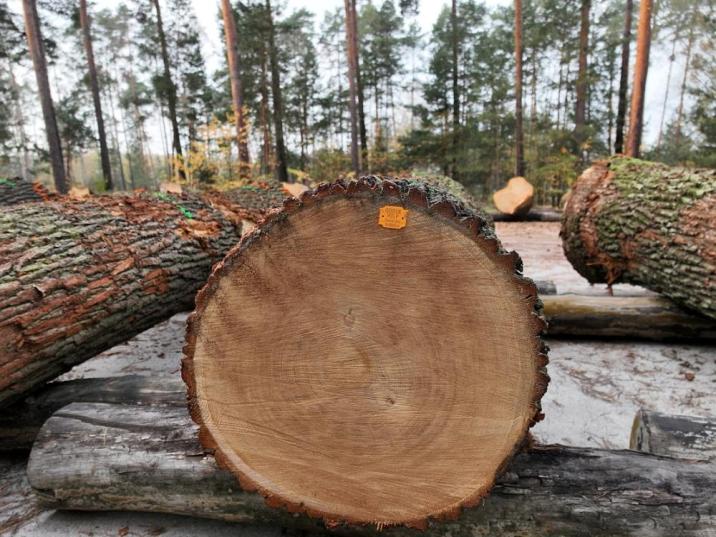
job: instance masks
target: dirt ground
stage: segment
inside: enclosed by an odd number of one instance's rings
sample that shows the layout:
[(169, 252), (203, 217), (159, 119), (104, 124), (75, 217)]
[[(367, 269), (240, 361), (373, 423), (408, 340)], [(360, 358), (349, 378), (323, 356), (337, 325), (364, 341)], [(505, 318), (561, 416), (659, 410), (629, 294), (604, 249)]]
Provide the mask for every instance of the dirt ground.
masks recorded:
[[(579, 341), (550, 340), (550, 387), (542, 402), (546, 418), (532, 430), (539, 442), (626, 449), (633, 417), (640, 406), (667, 413), (706, 416), (716, 414), (716, 346), (635, 342)], [(79, 513), (44, 511), (34, 501), (24, 475), (25, 461), (23, 457), (0, 457), (0, 535), (27, 536), (58, 536), (77, 535), (103, 537), (116, 536), (224, 536), (233, 535), (271, 537), (285, 534), (275, 528), (256, 528), (170, 515), (130, 513)], [(61, 378), (105, 377), (132, 374), (178, 374), (186, 314), (179, 314), (169, 320), (73, 369)], [(571, 267), (563, 255), (558, 235), (559, 223), (497, 223), (497, 233), (507, 248), (517, 250), (523, 258), (525, 274), (535, 279), (555, 281), (558, 293), (607, 294), (605, 286), (590, 286)], [(650, 292), (633, 286), (617, 285), (614, 294), (642, 294)]]

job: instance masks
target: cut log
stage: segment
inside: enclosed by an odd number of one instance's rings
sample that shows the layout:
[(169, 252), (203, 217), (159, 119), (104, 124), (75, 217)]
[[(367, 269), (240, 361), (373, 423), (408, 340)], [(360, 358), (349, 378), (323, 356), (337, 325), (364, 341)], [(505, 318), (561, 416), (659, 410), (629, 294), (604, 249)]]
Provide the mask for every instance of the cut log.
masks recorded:
[(39, 430), (47, 419), (59, 409), (74, 402), (97, 403), (113, 403), (127, 405), (155, 405), (186, 406), (186, 387), (178, 376), (169, 375), (158, 377), (129, 375), (120, 377), (106, 378), (92, 378), (50, 383), (44, 386), (36, 393), (6, 408), (0, 415), (0, 452), (30, 450)]
[(497, 474), (525, 438), (528, 427), (540, 417), (539, 401), (546, 387), (544, 347), (539, 336), (543, 328), (534, 283), (519, 276), (519, 257), (504, 252), (484, 217), (443, 192), (418, 182), (368, 179), (324, 186), (286, 204), (249, 235), (218, 265), (197, 298), (197, 307), (188, 324), (183, 375), (189, 386), (192, 415), (201, 426), (203, 443), (238, 477), (245, 488), (260, 491), (274, 505), (340, 522), (422, 525), (428, 517), (448, 517), (464, 505), (476, 504), (489, 490)]
[(24, 203), (42, 201), (48, 199), (51, 195), (41, 183), (37, 182), (29, 182), (19, 178), (0, 178), (0, 206), (6, 206)]
[(640, 408), (635, 417), (630, 440), (630, 448), (636, 450), (648, 453), (678, 458), (702, 460), (716, 459), (716, 419), (700, 417), (668, 415)]
[[(266, 506), (259, 495), (239, 490), (232, 475), (216, 466), (214, 458), (205, 454), (196, 436), (197, 432), (184, 409), (173, 407), (136, 407), (102, 404), (73, 404), (56, 413), (44, 426), (30, 456), (27, 476), (38, 497), (50, 508), (85, 510), (133, 510), (172, 513), (248, 523), (266, 523), (310, 530), (320, 528), (319, 521)], [(654, 536), (704, 537), (716, 533), (716, 465), (656, 456), (630, 451), (543, 446), (518, 454), (481, 505), (464, 510), (456, 521), (431, 522), (422, 536), (470, 535), (552, 537), (568, 535), (574, 537)], [(390, 536), (416, 536), (415, 531), (401, 528), (349, 527), (332, 527), (334, 534)], [(313, 482), (307, 481), (306, 489), (312, 488)]]
[(716, 170), (678, 168), (629, 158), (615, 158), (609, 161), (599, 162), (584, 172), (573, 186), (565, 211), (561, 232), (565, 254), (575, 269), (592, 283), (630, 283), (643, 286), (665, 295), (677, 303), (716, 319)]
[(520, 221), (525, 222), (560, 222), (562, 219), (562, 212), (560, 211), (548, 208), (532, 208), (525, 214), (518, 216), (509, 215), (499, 212), (490, 212), (489, 214), (493, 221), (498, 222)]
[(7, 404), (85, 360), (131, 337), (178, 312), (191, 309), (196, 291), (205, 283), (213, 263), (220, 259), (239, 240), (240, 228), (225, 216), (230, 209), (219, 210), (197, 198), (162, 196), (101, 196), (86, 200), (23, 204), (10, 207), (0, 212), (0, 406)]
[(270, 210), (280, 208), (286, 198), (292, 197), (289, 193), (281, 187), (281, 183), (258, 183), (249, 184), (223, 191), (212, 190), (205, 193), (208, 199), (223, 202), (229, 201), (243, 218), (253, 223), (258, 223), (267, 215)]
[(533, 204), (534, 192), (534, 188), (524, 177), (513, 177), (508, 181), (506, 186), (493, 194), (493, 202), (497, 210), (506, 215), (518, 218), (528, 214)]
[(551, 337), (610, 337), (662, 341), (667, 340), (712, 341), (716, 340), (716, 320), (686, 311), (664, 297), (656, 296), (635, 296), (631, 297), (566, 295), (542, 296), (544, 313), (548, 321), (547, 334)]

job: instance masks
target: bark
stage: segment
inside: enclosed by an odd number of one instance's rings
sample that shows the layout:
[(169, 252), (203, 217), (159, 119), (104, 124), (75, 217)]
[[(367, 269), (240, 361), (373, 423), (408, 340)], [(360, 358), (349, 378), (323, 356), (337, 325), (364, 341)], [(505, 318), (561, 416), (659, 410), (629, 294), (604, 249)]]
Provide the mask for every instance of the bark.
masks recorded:
[(523, 79), (523, 64), (522, 23), (522, 0), (515, 0), (514, 4), (515, 14), (515, 29), (514, 33), (515, 47), (515, 155), (515, 176), (525, 176), (524, 148), (523, 109), (523, 93), (522, 89)]
[(52, 382), (44, 386), (36, 393), (6, 408), (0, 416), (0, 452), (21, 451), (30, 450), (35, 439), (43, 424), (57, 411), (70, 403), (110, 403), (122, 405), (165, 405), (184, 408), (186, 388), (179, 377), (169, 375), (157, 377), (134, 375), (120, 376), (122, 377), (81, 379), (59, 382)]
[(683, 459), (703, 460), (716, 459), (716, 421), (712, 418), (689, 416), (668, 415), (640, 408), (635, 417), (630, 440), (630, 449), (658, 455)]
[(44, 186), (38, 182), (31, 182), (25, 181), (19, 178), (10, 178), (6, 179), (0, 179), (0, 207), (30, 202), (35, 202), (48, 199), (50, 195)]
[(280, 68), (278, 62), (278, 54), (275, 39), (275, 31), (272, 10), (270, 0), (265, 0), (268, 34), (269, 56), (271, 75), (273, 106), (273, 114), (276, 145), (276, 170), (278, 182), (291, 182), (287, 169), (287, 159), (284, 141), (283, 124), (283, 105), (280, 75)]
[(576, 270), (592, 283), (612, 283), (625, 282), (643, 286), (665, 295), (678, 304), (716, 319), (716, 170), (688, 169), (625, 158), (614, 158), (594, 165), (583, 173), (573, 186), (565, 209), (561, 232), (565, 254)]
[(637, 35), (637, 46), (629, 124), (629, 130), (627, 138), (625, 154), (630, 157), (639, 158), (640, 150), (643, 126), (643, 114), (646, 84), (649, 62), (649, 53), (651, 41), (651, 26), (652, 0), (641, 0), (640, 5), (638, 30)]
[(575, 136), (576, 148), (580, 156), (580, 160), (584, 161), (583, 154), (583, 145), (586, 140), (585, 124), (587, 97), (588, 75), (588, 58), (590, 14), (591, 0), (581, 0), (578, 71), (576, 85), (575, 120)]
[[(170, 63), (166, 38), (160, 9), (159, 0), (152, 0), (154, 5), (157, 18), (157, 27), (160, 43), (160, 49), (163, 66), (163, 74), (164, 80), (167, 86), (167, 102), (170, 120), (172, 127), (172, 139), (173, 149), (177, 158), (181, 162), (183, 156), (182, 151), (180, 134), (178, 124), (176, 107), (177, 101), (176, 87), (171, 76)], [(178, 168), (178, 174), (181, 179), (185, 179), (185, 173), (181, 164)]]
[(348, 69), (347, 71), (349, 86), (349, 107), (351, 130), (351, 159), (353, 171), (356, 178), (360, 176), (362, 171), (361, 158), (361, 154), (359, 151), (359, 137), (357, 91), (357, 69), (358, 69), (356, 41), (353, 37), (353, 33), (356, 27), (354, 24), (355, 12), (355, 6), (352, 0), (344, 0), (345, 10), (346, 40), (346, 48)]
[(231, 87), (232, 101), (235, 122), (239, 163), (239, 177), (244, 179), (250, 176), (249, 154), (244, 116), (243, 91), (240, 75), (240, 62), (237, 43), (238, 41), (235, 20), (230, 0), (221, 0), (221, 6), (224, 28), (228, 63)]
[(25, 204), (8, 208), (0, 213), (0, 401), (4, 405), (96, 354), (130, 338), (171, 315), (192, 308), (195, 293), (204, 282), (212, 266), (237, 240), (240, 229), (222, 213), (231, 216), (229, 206), (216, 208), (197, 198), (185, 196), (177, 198), (164, 195), (102, 196), (84, 200)]
[(80, 0), (79, 7), (80, 21), (83, 37), (83, 43), (87, 60), (90, 85), (96, 119), (100, 153), (101, 166), (105, 184), (105, 189), (110, 192), (113, 188), (109, 155), (104, 125), (100, 96), (98, 77), (94, 58), (90, 24), (90, 20), (87, 9), (87, 0)]
[(36, 0), (23, 0), (23, 9), (26, 35), (29, 51), (31, 56), (36, 77), (48, 144), (50, 163), (57, 192), (64, 194), (68, 192), (69, 187), (65, 174), (61, 143), (49, 81), (44, 48), (37, 9)]
[[(28, 466), (28, 479), (39, 499), (48, 507), (88, 511), (101, 510), (131, 510), (172, 513), (253, 524), (269, 524), (316, 531), (324, 528), (317, 520), (271, 508), (256, 494), (239, 490), (232, 475), (218, 467), (213, 457), (206, 455), (197, 438), (197, 432), (183, 408), (155, 407), (76, 403), (61, 409), (45, 424), (33, 448)], [(649, 535), (699, 537), (716, 532), (715, 511), (716, 467), (706, 462), (688, 461), (622, 450), (538, 446), (516, 456), (487, 499), (478, 506), (464, 509), (457, 520), (432, 521), (421, 535), (431, 536), (454, 535), (603, 537)], [(331, 525), (332, 535), (409, 536), (417, 534), (414, 530), (392, 527)]]
[(632, 19), (633, 5), (633, 0), (626, 0), (624, 29), (622, 41), (621, 62), (618, 105), (616, 124), (616, 128), (614, 153), (622, 153), (624, 146), (624, 132), (627, 104), (628, 82)]
[(545, 315), (548, 321), (548, 336), (560, 338), (627, 338), (631, 340), (640, 340), (702, 342), (716, 341), (716, 322), (709, 318), (694, 314), (676, 306), (673, 302), (663, 297), (653, 296), (620, 297), (612, 296), (586, 296), (563, 294), (565, 295), (542, 296)]

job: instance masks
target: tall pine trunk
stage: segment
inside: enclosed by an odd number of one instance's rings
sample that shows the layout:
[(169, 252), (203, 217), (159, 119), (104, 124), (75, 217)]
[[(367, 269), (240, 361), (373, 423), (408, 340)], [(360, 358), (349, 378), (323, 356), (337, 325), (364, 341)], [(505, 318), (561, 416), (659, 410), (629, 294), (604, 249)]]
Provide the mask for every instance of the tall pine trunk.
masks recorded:
[(586, 126), (585, 122), (586, 114), (588, 75), (588, 58), (590, 14), (591, 0), (582, 0), (581, 4), (578, 69), (576, 85), (575, 122), (574, 138), (577, 150), (581, 160), (583, 160), (583, 145), (586, 140)]
[(680, 142), (682, 134), (682, 125), (684, 105), (684, 98), (688, 80), (688, 76), (690, 68), (694, 37), (694, 31), (696, 12), (694, 12), (690, 26), (686, 52), (686, 56), (683, 76), (680, 93), (679, 104), (677, 110), (676, 125), (675, 142), (677, 146)]
[(514, 40), (515, 44), (515, 167), (514, 176), (525, 176), (524, 144), (522, 88), (523, 78), (523, 64), (522, 19), (522, 0), (514, 0), (515, 20)]
[(458, 68), (459, 46), (458, 39), (459, 41), (457, 14), (457, 0), (452, 0), (451, 7), (451, 22), (452, 74), (452, 153), (452, 166), (451, 175), (454, 180), (457, 180), (458, 145), (459, 141), (460, 113), (459, 69)]
[[(170, 69), (170, 64), (165, 33), (161, 15), (159, 0), (152, 0), (155, 8), (157, 19), (157, 29), (160, 41), (160, 48), (163, 65), (163, 75), (167, 88), (167, 101), (173, 136), (172, 145), (177, 158), (181, 163), (183, 155), (177, 117), (176, 107), (177, 103), (176, 87), (172, 79)], [(185, 174), (182, 165), (178, 170), (178, 174), (181, 179), (185, 179)]]
[(271, 70), (273, 106), (273, 114), (276, 144), (276, 169), (277, 179), (282, 182), (289, 182), (289, 177), (287, 169), (287, 160), (283, 132), (283, 107), (279, 67), (277, 50), (275, 42), (275, 32), (271, 5), (270, 0), (266, 0), (265, 5), (267, 21), (269, 48), (269, 57)]
[(616, 128), (614, 153), (622, 153), (624, 149), (624, 132), (627, 104), (628, 81), (631, 35), (633, 4), (633, 0), (626, 0), (625, 15), (625, 21), (623, 33), (622, 44), (621, 64), (619, 90), (619, 96), (616, 123)]
[(658, 136), (657, 140), (656, 147), (660, 148), (662, 143), (663, 133), (669, 94), (670, 85), (672, 76), (673, 66), (675, 59), (676, 46), (679, 39), (679, 28), (677, 28), (674, 35), (671, 54), (669, 58), (669, 66), (665, 86), (664, 99), (662, 104), (662, 108), (659, 126)]
[(87, 0), (80, 0), (79, 7), (80, 22), (83, 36), (83, 44), (87, 58), (90, 86), (93, 102), (97, 126), (97, 130), (100, 149), (100, 157), (102, 172), (105, 184), (105, 189), (110, 192), (113, 188), (110, 160), (106, 137), (103, 115), (102, 110), (97, 72), (94, 58), (90, 24), (90, 20), (87, 9)]
[(648, 70), (651, 33), (652, 0), (641, 0), (637, 38), (637, 47), (630, 116), (630, 123), (625, 152), (627, 156), (639, 158), (643, 124), (643, 115), (646, 81)]
[(346, 33), (346, 47), (348, 68), (347, 72), (349, 84), (349, 104), (351, 135), (351, 159), (353, 171), (356, 177), (359, 177), (361, 173), (361, 155), (359, 151), (358, 103), (357, 80), (357, 55), (356, 42), (358, 41), (353, 38), (353, 34), (357, 26), (354, 22), (355, 16), (354, 3), (350, 0), (344, 0)]
[(269, 106), (268, 101), (269, 97), (267, 73), (265, 47), (262, 47), (261, 68), (260, 86), (259, 90), (261, 98), (259, 119), (261, 126), (263, 138), (262, 143), (262, 150), (261, 165), (262, 173), (268, 173), (271, 166), (271, 153), (272, 149), (271, 138), (271, 131), (269, 121)]
[(223, 18), (231, 89), (237, 140), (239, 163), (239, 178), (248, 178), (250, 174), (249, 152), (247, 141), (247, 133), (245, 127), (243, 100), (243, 90), (240, 77), (240, 68), (237, 41), (237, 31), (230, 0), (221, 0), (221, 7)]
[(31, 56), (36, 77), (48, 144), (50, 163), (57, 192), (68, 193), (68, 185), (66, 179), (63, 160), (61, 143), (49, 81), (45, 56), (36, 4), (35, 0), (23, 0), (23, 9), (26, 35), (29, 51)]
[(22, 157), (20, 161), (21, 170), (21, 174), (24, 181), (30, 181), (29, 173), (30, 169), (30, 163), (28, 151), (28, 140), (25, 129), (26, 121), (20, 96), (21, 90), (13, 69), (12, 61), (8, 58), (8, 71), (10, 79), (11, 88), (14, 96), (13, 101), (20, 144), (22, 153)]

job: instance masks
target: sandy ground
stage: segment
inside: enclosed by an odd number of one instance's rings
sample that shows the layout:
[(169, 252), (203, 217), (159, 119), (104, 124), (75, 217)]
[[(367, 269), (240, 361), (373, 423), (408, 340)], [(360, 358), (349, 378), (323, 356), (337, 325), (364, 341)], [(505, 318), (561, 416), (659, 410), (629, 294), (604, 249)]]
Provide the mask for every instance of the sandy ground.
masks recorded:
[[(547, 417), (532, 430), (539, 442), (612, 448), (627, 448), (633, 415), (640, 406), (668, 413), (694, 415), (716, 415), (716, 347), (712, 346), (634, 342), (574, 341), (551, 340), (549, 373), (552, 379), (542, 404)], [(25, 461), (22, 457), (0, 457), (0, 535), (29, 536), (186, 536), (233, 535), (271, 537), (285, 534), (275, 528), (257, 528), (168, 515), (129, 513), (77, 513), (44, 511), (36, 505), (24, 475)], [(169, 320), (75, 368), (61, 379), (130, 375), (178, 374), (186, 314), (179, 314)], [(607, 294), (605, 286), (589, 286), (571, 267), (563, 256), (558, 235), (559, 223), (497, 223), (497, 232), (507, 248), (517, 250), (523, 257), (525, 274), (535, 279), (553, 279), (559, 293)], [(636, 286), (615, 286), (615, 294), (643, 294), (649, 292)]]

